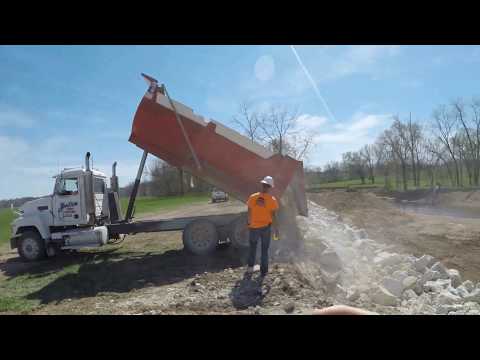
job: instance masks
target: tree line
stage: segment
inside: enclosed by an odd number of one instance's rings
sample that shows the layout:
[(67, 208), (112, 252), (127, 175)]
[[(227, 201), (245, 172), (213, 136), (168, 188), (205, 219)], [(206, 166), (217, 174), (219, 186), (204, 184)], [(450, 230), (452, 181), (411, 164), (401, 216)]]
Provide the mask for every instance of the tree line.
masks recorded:
[(374, 184), (380, 176), (386, 187), (407, 190), (410, 184), (415, 188), (425, 185), (434, 186), (439, 183), (455, 187), (472, 186), (479, 186), (480, 178), (480, 98), (460, 99), (438, 106), (432, 113), (431, 117), (425, 121), (413, 121), (411, 115), (407, 118), (402, 119), (398, 116), (394, 116), (391, 126), (380, 134), (372, 144), (366, 144), (360, 150), (343, 153), (341, 160), (327, 163), (324, 167), (308, 169), (307, 178), (310, 184), (343, 180), (360, 179), (363, 184)]

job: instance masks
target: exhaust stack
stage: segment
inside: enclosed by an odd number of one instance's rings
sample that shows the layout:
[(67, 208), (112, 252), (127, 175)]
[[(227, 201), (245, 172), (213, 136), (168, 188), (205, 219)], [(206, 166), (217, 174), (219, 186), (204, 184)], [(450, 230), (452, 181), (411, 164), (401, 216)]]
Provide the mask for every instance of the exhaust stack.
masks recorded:
[(85, 161), (86, 171), (90, 171), (90, 156), (91, 156), (90, 152), (87, 152), (85, 157)]
[(95, 202), (94, 195), (93, 178), (93, 174), (90, 168), (90, 156), (91, 156), (90, 152), (87, 152), (85, 158), (86, 172), (85, 177), (84, 196), (86, 212), (88, 216), (88, 221), (91, 226), (95, 223)]
[(116, 170), (117, 162), (114, 162), (112, 166), (112, 175), (110, 179), (110, 183), (111, 191), (118, 193), (119, 189), (118, 178), (116, 175)]

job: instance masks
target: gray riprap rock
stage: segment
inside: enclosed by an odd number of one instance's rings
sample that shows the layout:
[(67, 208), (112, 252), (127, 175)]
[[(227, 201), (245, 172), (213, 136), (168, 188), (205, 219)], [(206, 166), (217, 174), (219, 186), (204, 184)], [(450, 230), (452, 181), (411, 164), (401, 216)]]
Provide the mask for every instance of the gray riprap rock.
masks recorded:
[(423, 294), (423, 286), (421, 282), (419, 281), (418, 280), (413, 288), (413, 291), (419, 296)]
[(428, 269), (427, 268), (433, 264), (435, 259), (432, 256), (428, 255), (423, 255), (423, 256), (419, 258), (414, 262), (414, 266), (416, 270), (423, 273), (424, 272)]
[(463, 297), (466, 302), (475, 302), (480, 303), (480, 289), (474, 289), (471, 293)]
[(474, 309), (479, 309), (480, 311), (480, 307), (479, 303), (470, 301), (468, 301), (463, 304), (463, 307), (467, 308), (471, 310)]
[(437, 302), (442, 305), (451, 305), (457, 303), (461, 301), (461, 297), (457, 296), (456, 296), (445, 290), (444, 290), (438, 295), (437, 300)]
[(378, 286), (373, 293), (371, 299), (376, 303), (380, 305), (389, 306), (396, 306), (397, 304), (398, 299), (386, 289), (382, 286)]
[(406, 276), (408, 277), (404, 278), (402, 282), (404, 289), (413, 289), (415, 286), (417, 282), (417, 278), (414, 276)]
[(460, 286), (456, 288), (456, 291), (458, 295), (464, 298), (470, 294), (466, 288), (462, 285), (460, 285)]
[(392, 277), (397, 280), (401, 282), (403, 282), (405, 278), (409, 277), (408, 276), (408, 273), (406, 271), (400, 270), (396, 270), (398, 271), (393, 272)]
[(391, 277), (385, 277), (382, 281), (382, 286), (392, 294), (397, 297), (401, 296), (404, 289), (402, 282)]
[(329, 272), (336, 272), (341, 270), (342, 268), (342, 263), (337, 253), (331, 249), (325, 249), (320, 256), (319, 261), (322, 266), (323, 269)]
[(456, 269), (448, 269), (448, 274), (451, 280), (452, 284), (453, 287), (456, 288), (461, 285), (461, 277), (459, 271)]
[(472, 292), (475, 288), (475, 286), (473, 282), (469, 280), (464, 281), (461, 285), (462, 286), (469, 292)]
[(441, 274), (439, 272), (428, 269), (422, 276), (419, 280), (419, 283), (423, 286), (426, 282), (431, 281), (435, 281), (441, 278)]
[(427, 293), (430, 292), (440, 293), (441, 292), (444, 290), (443, 286), (435, 281), (427, 281), (423, 286), (423, 291)]
[(351, 301), (355, 301), (359, 299), (360, 297), (360, 291), (357, 289), (353, 289), (347, 293), (347, 300)]
[(395, 265), (401, 262), (402, 261), (402, 257), (398, 254), (394, 253), (391, 253), (383, 251), (384, 252), (381, 252), (375, 257), (373, 261), (375, 265), (379, 265), (385, 267), (390, 267)]
[(450, 277), (450, 276), (447, 269), (439, 262), (436, 262), (431, 268), (430, 270), (439, 272), (441, 277), (441, 279), (449, 279)]
[(358, 229), (360, 230), (355, 230), (354, 233), (356, 238), (359, 239), (364, 239), (368, 238), (368, 236), (367, 232), (363, 229)]
[(341, 273), (339, 272), (335, 272), (331, 273), (331, 272), (324, 271), (321, 269), (320, 271), (322, 280), (323, 280), (325, 284), (330, 285), (332, 285), (338, 283), (340, 279), (341, 275)]
[(357, 239), (352, 243), (352, 247), (359, 250), (363, 250), (364, 248), (368, 247), (368, 246), (367, 242), (361, 239)]
[(407, 300), (416, 299), (417, 297), (416, 293), (411, 289), (407, 289), (407, 290), (403, 292), (403, 298)]

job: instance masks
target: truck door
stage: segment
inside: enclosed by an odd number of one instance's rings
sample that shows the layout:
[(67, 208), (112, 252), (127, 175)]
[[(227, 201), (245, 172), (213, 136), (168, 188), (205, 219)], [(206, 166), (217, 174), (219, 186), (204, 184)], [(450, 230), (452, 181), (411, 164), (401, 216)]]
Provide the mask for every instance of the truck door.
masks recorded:
[(54, 226), (75, 225), (82, 222), (81, 215), (81, 209), (79, 189), (78, 182), (78, 178), (58, 178), (55, 189), (53, 210), (54, 210)]

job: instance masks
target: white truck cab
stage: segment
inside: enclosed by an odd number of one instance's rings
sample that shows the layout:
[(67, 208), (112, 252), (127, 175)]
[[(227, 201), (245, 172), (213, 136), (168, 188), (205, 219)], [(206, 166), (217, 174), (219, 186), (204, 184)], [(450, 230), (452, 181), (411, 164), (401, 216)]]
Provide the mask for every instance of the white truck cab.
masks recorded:
[[(40, 259), (46, 256), (54, 256), (59, 250), (101, 246), (108, 242), (108, 231), (105, 225), (118, 220), (121, 213), (119, 206), (117, 189), (108, 190), (106, 181), (107, 177), (104, 173), (90, 168), (89, 163), (90, 154), (87, 152), (85, 168), (65, 169), (58, 175), (54, 176), (55, 182), (53, 194), (25, 203), (18, 211), (18, 217), (12, 222), (12, 229), (11, 248), (17, 248), (20, 255), (24, 260), (31, 261)], [(112, 184), (117, 184), (115, 173), (112, 177)]]

